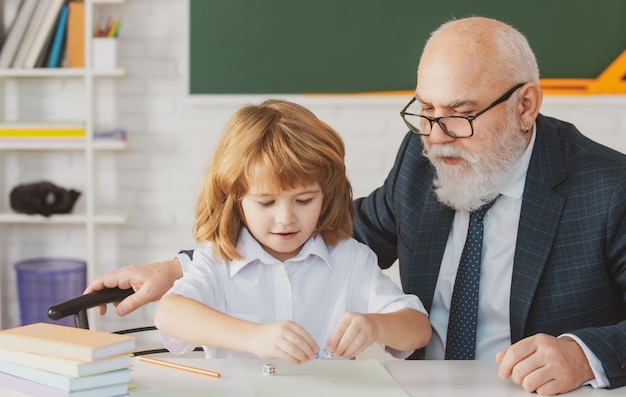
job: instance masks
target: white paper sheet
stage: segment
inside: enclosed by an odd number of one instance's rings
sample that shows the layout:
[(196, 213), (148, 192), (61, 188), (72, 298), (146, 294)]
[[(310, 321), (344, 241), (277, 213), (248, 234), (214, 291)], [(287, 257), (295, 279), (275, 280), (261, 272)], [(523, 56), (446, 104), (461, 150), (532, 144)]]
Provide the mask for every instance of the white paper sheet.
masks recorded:
[(285, 395), (303, 397), (332, 397), (336, 396), (347, 397), (353, 396), (364, 397), (368, 396), (403, 397), (409, 396), (378, 360), (316, 360), (298, 366), (287, 362), (274, 362), (276, 374), (272, 376), (264, 375), (259, 361), (249, 364), (241, 364), (240, 368), (257, 397), (273, 397)]

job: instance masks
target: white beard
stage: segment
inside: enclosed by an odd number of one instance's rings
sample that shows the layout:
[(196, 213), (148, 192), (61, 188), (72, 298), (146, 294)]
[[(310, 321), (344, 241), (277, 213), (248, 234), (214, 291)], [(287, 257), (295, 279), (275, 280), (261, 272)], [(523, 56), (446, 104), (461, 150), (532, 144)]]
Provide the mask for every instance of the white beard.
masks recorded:
[[(514, 120), (509, 120), (501, 133), (496, 132), (491, 134), (492, 138), (476, 149), (474, 154), (469, 153), (463, 149), (449, 144), (439, 144), (428, 147), (424, 141), (424, 154), (436, 168), (436, 177), (433, 182), (438, 200), (442, 203), (456, 210), (466, 210), (470, 212), (495, 199), (509, 182), (527, 146), (526, 137), (516, 128)], [(457, 157), (465, 160), (467, 164), (450, 166), (442, 161), (442, 157)]]

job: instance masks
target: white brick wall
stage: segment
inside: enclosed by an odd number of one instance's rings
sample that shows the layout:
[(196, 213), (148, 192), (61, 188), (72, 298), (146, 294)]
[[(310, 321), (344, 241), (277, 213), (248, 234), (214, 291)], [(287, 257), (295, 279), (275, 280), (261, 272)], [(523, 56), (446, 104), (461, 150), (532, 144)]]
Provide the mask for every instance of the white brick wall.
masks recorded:
[[(102, 273), (124, 265), (167, 259), (180, 249), (194, 246), (191, 232), (197, 183), (215, 143), (226, 121), (241, 104), (261, 101), (260, 97), (212, 98), (205, 101), (186, 96), (187, 0), (127, 0), (121, 5), (101, 6), (104, 11), (122, 16), (120, 35), (120, 62), (127, 72), (124, 78), (105, 79), (97, 84), (98, 127), (124, 126), (129, 132), (129, 147), (124, 152), (98, 155), (98, 185), (103, 194), (98, 201), (101, 206), (126, 208), (131, 216), (127, 225), (98, 228)], [(396, 150), (406, 129), (397, 113), (409, 98), (399, 97), (375, 98), (337, 98), (287, 97), (308, 107), (342, 134), (347, 148), (347, 166), (356, 196), (365, 195), (382, 183), (393, 162)], [(0, 226), (0, 248), (2, 261), (2, 323), (4, 328), (18, 325), (19, 318), (12, 262), (21, 258), (42, 255), (65, 255), (79, 252), (84, 244), (83, 228), (14, 227)], [(571, 121), (590, 137), (626, 153), (626, 96), (607, 97), (545, 98), (542, 113)], [(70, 81), (27, 79), (10, 86), (5, 101), (8, 114), (69, 118), (80, 104), (80, 84)], [(79, 155), (58, 153), (45, 160), (32, 155), (27, 161), (11, 161), (11, 156), (3, 157), (2, 169), (6, 171), (0, 178), (10, 186), (20, 178), (36, 178), (50, 168), (80, 169), (81, 160)], [(107, 316), (104, 329), (113, 329), (151, 323), (153, 307), (133, 314), (122, 326), (116, 316)], [(54, 175), (59, 184), (73, 186), (75, 179), (72, 171)]]

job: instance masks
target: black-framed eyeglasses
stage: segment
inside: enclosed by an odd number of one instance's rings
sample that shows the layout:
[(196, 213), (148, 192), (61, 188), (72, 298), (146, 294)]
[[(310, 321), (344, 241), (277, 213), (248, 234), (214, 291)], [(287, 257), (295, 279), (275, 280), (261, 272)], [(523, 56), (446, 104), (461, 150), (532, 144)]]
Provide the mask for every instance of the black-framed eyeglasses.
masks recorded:
[(415, 95), (404, 108), (399, 112), (408, 128), (414, 133), (420, 135), (427, 136), (431, 134), (433, 123), (437, 123), (445, 134), (453, 138), (467, 138), (473, 136), (474, 132), (473, 127), (473, 121), (478, 117), (499, 104), (508, 100), (516, 90), (525, 85), (527, 83), (519, 83), (513, 87), (489, 105), (474, 115), (468, 116), (459, 116), (455, 115), (449, 116), (433, 117), (406, 112), (410, 105), (416, 101)]

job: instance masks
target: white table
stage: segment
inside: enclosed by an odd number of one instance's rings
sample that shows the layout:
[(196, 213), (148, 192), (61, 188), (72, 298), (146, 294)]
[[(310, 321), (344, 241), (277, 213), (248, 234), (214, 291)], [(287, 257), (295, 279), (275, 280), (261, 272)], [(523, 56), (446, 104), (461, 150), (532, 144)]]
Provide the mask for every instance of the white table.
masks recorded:
[[(491, 361), (414, 361), (390, 360), (384, 362), (384, 366), (402, 388), (411, 396), (427, 397), (431, 396), (494, 397), (527, 397), (535, 395), (527, 393), (511, 381), (504, 381), (498, 378), (496, 363)], [(160, 396), (195, 395), (201, 388), (212, 390), (213, 394), (201, 393), (206, 396), (254, 396), (252, 389), (238, 366), (249, 364), (257, 360), (218, 360), (173, 358), (167, 360), (220, 372), (222, 376), (218, 379), (163, 367), (152, 364), (134, 361), (132, 379), (138, 387), (131, 390), (131, 396)], [(595, 390), (589, 387), (583, 387), (566, 394), (566, 396), (626, 396), (626, 388), (611, 390)], [(257, 361), (258, 367), (261, 372), (263, 361)], [(284, 395), (279, 389), (275, 395)]]

